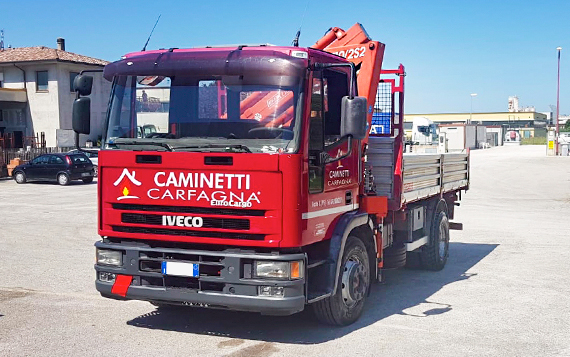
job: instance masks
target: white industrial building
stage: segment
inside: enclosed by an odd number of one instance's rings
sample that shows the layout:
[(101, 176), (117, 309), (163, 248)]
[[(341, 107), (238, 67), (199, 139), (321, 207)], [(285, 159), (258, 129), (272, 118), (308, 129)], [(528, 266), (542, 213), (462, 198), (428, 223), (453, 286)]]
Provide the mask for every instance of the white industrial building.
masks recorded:
[[(45, 137), (45, 146), (52, 147), (73, 145), (72, 118), (72, 104), (75, 98), (72, 86), (73, 79), (80, 71), (101, 69), (109, 62), (65, 51), (65, 43), (63, 39), (57, 39), (57, 49), (45, 47), (28, 47), (0, 49), (0, 147), (25, 147), (39, 144), (34, 138)], [(101, 73), (90, 73), (94, 78), (93, 90), (91, 96), (91, 135), (82, 137), (82, 141), (91, 140), (96, 141), (102, 133), (102, 127), (111, 86), (103, 77)]]

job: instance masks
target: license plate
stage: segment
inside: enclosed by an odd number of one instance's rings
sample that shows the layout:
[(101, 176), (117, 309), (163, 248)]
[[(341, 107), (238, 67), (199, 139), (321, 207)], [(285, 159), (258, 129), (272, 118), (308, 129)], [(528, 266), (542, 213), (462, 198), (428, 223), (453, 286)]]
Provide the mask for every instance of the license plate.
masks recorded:
[(199, 277), (199, 264), (179, 262), (172, 262), (162, 261), (162, 274), (165, 275), (181, 276), (190, 277)]
[(90, 173), (86, 172), (81, 174), (82, 177), (89, 176), (90, 176)]

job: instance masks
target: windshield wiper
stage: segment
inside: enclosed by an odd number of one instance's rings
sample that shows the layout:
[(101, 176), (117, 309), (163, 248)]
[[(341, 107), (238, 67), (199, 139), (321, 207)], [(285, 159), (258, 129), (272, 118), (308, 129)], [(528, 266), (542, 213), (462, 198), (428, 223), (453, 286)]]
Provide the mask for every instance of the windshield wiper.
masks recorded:
[(184, 149), (204, 149), (217, 148), (234, 149), (238, 149), (243, 151), (247, 153), (252, 153), (252, 152), (247, 146), (239, 144), (229, 144), (231, 145), (223, 144), (205, 144), (201, 145), (181, 146), (179, 146), (173, 147), (174, 152), (175, 150)]
[(115, 147), (118, 145), (134, 145), (143, 146), (147, 145), (154, 146), (159, 146), (164, 148), (168, 150), (169, 151), (173, 151), (173, 147), (170, 145), (166, 143), (156, 142), (146, 142), (134, 141), (131, 141), (127, 142), (117, 142), (109, 143), (109, 145), (114, 145)]

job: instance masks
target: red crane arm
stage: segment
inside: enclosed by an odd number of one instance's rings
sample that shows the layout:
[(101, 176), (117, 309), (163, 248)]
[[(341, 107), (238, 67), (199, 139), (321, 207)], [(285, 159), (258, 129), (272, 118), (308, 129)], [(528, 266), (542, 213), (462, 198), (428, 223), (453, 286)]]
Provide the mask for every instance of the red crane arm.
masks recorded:
[[(328, 33), (311, 47), (323, 50), (340, 56), (355, 64), (357, 72), (358, 84), (358, 95), (366, 97), (368, 104), (368, 111), (367, 118), (369, 127), (371, 125), (373, 112), (384, 53), (385, 45), (377, 41), (372, 41), (361, 24), (356, 23), (347, 32), (337, 27), (331, 28)], [(363, 141), (365, 144), (368, 140), (368, 136)]]

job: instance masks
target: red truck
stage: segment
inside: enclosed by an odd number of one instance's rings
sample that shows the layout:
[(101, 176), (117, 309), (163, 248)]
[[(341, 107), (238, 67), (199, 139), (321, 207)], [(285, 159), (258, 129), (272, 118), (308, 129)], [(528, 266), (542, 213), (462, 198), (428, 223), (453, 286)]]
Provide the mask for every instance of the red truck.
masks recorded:
[[(450, 229), (461, 229), (460, 223), (450, 223), (461, 192), (469, 186), (469, 154), (403, 154), (404, 66), (394, 70), (381, 70), (385, 44), (370, 39), (359, 23), (346, 31), (334, 27), (312, 47), (238, 46), (154, 50), (128, 54), (104, 68), (104, 77), (113, 82), (99, 162), (98, 197), (98, 232), (102, 239), (96, 243), (96, 289), (107, 298), (145, 300), (159, 306), (174, 304), (285, 315), (296, 313), (311, 304), (318, 319), (328, 324), (346, 325), (358, 320), (373, 282), (382, 278), (382, 269), (401, 267), (411, 258), (427, 270), (441, 270), (447, 262)], [(77, 134), (89, 134), (91, 77), (82, 73), (74, 82), (77, 97), (73, 107), (73, 127)], [(160, 130), (142, 136), (137, 128), (159, 122)], [(144, 97), (156, 104), (150, 112), (140, 99)]]

